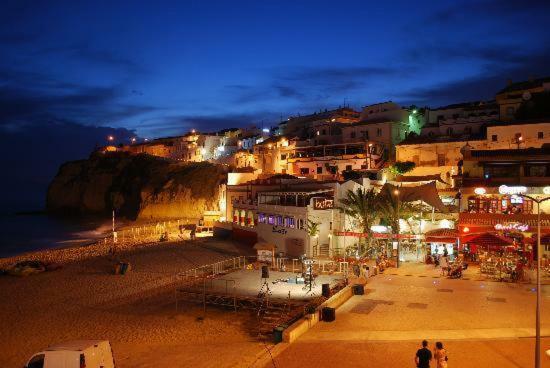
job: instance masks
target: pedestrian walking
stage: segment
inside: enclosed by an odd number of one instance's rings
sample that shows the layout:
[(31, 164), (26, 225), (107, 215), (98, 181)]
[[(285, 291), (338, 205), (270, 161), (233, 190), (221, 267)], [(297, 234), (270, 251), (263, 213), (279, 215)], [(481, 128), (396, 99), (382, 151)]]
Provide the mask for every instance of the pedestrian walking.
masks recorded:
[(432, 358), (432, 353), (428, 348), (428, 343), (425, 339), (422, 342), (422, 348), (418, 349), (416, 353), (415, 359), (415, 363), (417, 368), (430, 368), (430, 362)]
[(440, 342), (436, 342), (436, 347), (435, 347), (433, 356), (436, 363), (436, 368), (446, 368), (448, 367), (447, 363), (448, 359), (446, 350), (443, 348), (443, 344)]

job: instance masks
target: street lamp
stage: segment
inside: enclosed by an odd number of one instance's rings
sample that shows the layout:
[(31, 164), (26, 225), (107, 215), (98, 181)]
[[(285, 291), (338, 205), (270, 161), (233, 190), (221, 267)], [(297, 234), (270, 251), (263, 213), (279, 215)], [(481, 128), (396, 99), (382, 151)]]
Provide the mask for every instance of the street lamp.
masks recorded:
[(110, 134), (107, 138), (109, 142), (113, 142), (114, 140), (114, 136), (111, 135)]
[(400, 262), (400, 226), (399, 195), (399, 191), (400, 190), (396, 189), (392, 192), (396, 197), (396, 214), (397, 220), (396, 218), (397, 228), (397, 255), (396, 268), (399, 268)]
[(545, 201), (550, 200), (550, 197), (538, 199), (521, 193), (516, 195), (527, 198), (537, 203), (537, 271), (537, 281), (536, 312), (536, 335), (535, 358), (535, 368), (541, 368), (540, 361), (540, 311), (541, 289), (540, 273), (541, 265), (541, 230), (540, 207), (541, 203)]

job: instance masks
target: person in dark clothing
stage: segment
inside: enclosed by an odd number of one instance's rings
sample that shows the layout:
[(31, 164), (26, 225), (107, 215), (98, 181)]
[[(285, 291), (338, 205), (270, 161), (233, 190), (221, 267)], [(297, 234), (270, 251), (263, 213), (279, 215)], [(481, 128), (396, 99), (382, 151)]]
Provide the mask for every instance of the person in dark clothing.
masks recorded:
[(417, 367), (418, 368), (429, 368), (430, 366), (430, 362), (432, 358), (432, 352), (427, 348), (428, 344), (427, 340), (423, 340), (422, 343), (422, 348), (417, 350), (415, 358), (415, 363)]

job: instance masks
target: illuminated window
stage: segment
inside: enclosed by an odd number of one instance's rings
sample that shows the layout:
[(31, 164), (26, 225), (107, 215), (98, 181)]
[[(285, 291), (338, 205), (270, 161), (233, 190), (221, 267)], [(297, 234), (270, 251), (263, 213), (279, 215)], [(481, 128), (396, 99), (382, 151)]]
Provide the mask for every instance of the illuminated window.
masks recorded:
[(274, 218), (276, 218), (276, 225), (281, 226), (283, 226), (283, 217), (280, 215), (278, 215)]
[(266, 219), (267, 219), (265, 214), (263, 213), (259, 213), (258, 216), (258, 222), (261, 223), (266, 223)]
[(268, 224), (273, 225), (275, 221), (274, 216), (275, 215), (269, 215), (268, 218)]
[(295, 219), (292, 217), (285, 217), (285, 226), (291, 228), (295, 228)]

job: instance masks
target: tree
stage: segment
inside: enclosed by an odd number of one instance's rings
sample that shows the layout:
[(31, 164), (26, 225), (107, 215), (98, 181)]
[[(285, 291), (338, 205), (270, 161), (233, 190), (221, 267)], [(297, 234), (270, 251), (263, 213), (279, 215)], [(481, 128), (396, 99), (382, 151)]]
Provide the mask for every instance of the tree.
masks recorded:
[(414, 169), (416, 165), (415, 164), (414, 162), (408, 161), (400, 162), (402, 161), (398, 161), (393, 164), (393, 165), (389, 167), (389, 170), (392, 174), (397, 175), (402, 175)]
[(341, 205), (338, 209), (346, 215), (356, 220), (363, 234), (366, 234), (366, 240), (367, 244), (365, 251), (369, 251), (372, 246), (373, 234), (371, 228), (378, 219), (378, 214), (377, 195), (373, 188), (367, 190), (360, 187), (355, 191), (350, 190), (346, 193), (346, 197), (340, 201)]
[(412, 204), (409, 198), (404, 197), (399, 193), (399, 189), (388, 185), (385, 185), (377, 196), (378, 211), (379, 210), (381, 218), (383, 218), (391, 229), (393, 237), (398, 239), (398, 234), (400, 234), (400, 226), (399, 219), (402, 218), (406, 220), (410, 227), (411, 224), (408, 220), (415, 215), (418, 208)]
[(316, 246), (318, 246), (318, 235), (320, 231), (320, 227), (319, 226), (320, 224), (309, 219), (308, 218), (306, 226), (306, 230), (308, 234), (310, 239), (314, 236), (317, 240), (317, 242)]

